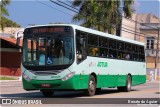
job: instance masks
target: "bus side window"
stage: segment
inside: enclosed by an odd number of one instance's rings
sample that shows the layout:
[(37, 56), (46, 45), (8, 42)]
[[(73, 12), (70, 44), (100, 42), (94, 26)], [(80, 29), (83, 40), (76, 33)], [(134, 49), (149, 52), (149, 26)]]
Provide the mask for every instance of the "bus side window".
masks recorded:
[(118, 55), (117, 58), (120, 59), (125, 59), (124, 52), (122, 51), (118, 51)]
[(88, 34), (88, 55), (91, 56), (99, 56), (99, 52), (98, 43), (98, 36), (93, 34)]
[(138, 49), (136, 45), (132, 45), (132, 52), (137, 53), (138, 51)]
[(139, 56), (138, 58), (139, 55), (136, 53), (134, 54), (133, 55), (133, 59), (134, 61), (138, 61), (139, 59), (138, 60)]
[(144, 47), (139, 47), (139, 60), (140, 62), (144, 62), (145, 60)]
[(118, 41), (117, 44), (117, 49), (120, 50), (124, 50), (124, 43), (120, 41)]
[(103, 37), (99, 37), (99, 56), (102, 57), (108, 57), (108, 38)]
[(109, 48), (116, 49), (117, 48), (116, 45), (116, 40), (108, 39), (109, 43)]
[(144, 54), (144, 47), (139, 47), (139, 52), (140, 54)]
[(130, 52), (132, 48), (131, 44), (127, 43), (125, 43), (125, 51), (126, 51)]
[(109, 56), (110, 58), (114, 58), (117, 59), (118, 58), (117, 55), (117, 50), (109, 49)]
[(89, 34), (88, 37), (88, 44), (94, 46), (98, 46), (98, 36), (97, 35)]
[(131, 58), (131, 55), (128, 53), (125, 54), (125, 59), (128, 60), (132, 59)]
[(102, 57), (108, 57), (108, 49), (104, 48), (99, 48), (99, 56)]
[(107, 48), (108, 46), (108, 39), (103, 37), (99, 37), (99, 45), (100, 47), (104, 47)]
[(88, 47), (89, 55), (92, 56), (98, 56), (98, 52), (99, 52), (98, 48), (91, 46)]
[(76, 52), (77, 62), (79, 63), (85, 59), (86, 57), (86, 37), (85, 33), (79, 32), (81, 31), (76, 31)]

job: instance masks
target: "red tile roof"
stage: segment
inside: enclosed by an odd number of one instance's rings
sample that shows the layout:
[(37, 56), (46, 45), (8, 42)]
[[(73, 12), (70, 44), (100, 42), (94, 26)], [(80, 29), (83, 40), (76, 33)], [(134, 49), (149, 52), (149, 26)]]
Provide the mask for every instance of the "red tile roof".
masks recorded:
[[(16, 43), (16, 38), (9, 38), (0, 36), (0, 40), (3, 40), (8, 42), (12, 45), (17, 46)], [(23, 42), (21, 38), (20, 43), (18, 47), (20, 47), (21, 49)]]

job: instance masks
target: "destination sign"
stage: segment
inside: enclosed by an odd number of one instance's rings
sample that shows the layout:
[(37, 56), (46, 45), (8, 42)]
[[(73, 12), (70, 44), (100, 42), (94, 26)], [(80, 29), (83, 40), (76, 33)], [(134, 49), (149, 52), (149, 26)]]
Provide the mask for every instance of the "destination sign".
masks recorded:
[(64, 27), (57, 27), (55, 28), (36, 28), (32, 30), (32, 33), (47, 33), (60, 32), (64, 32), (65, 31)]
[(25, 31), (26, 34), (37, 34), (50, 33), (57, 33), (70, 32), (70, 27), (68, 26), (48, 26), (46, 27), (40, 27), (30, 28)]

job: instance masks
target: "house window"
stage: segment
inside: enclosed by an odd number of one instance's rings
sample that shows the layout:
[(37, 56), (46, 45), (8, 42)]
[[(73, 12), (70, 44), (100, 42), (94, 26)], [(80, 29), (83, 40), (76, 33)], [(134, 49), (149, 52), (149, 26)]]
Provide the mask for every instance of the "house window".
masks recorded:
[(154, 37), (146, 37), (146, 49), (154, 49)]

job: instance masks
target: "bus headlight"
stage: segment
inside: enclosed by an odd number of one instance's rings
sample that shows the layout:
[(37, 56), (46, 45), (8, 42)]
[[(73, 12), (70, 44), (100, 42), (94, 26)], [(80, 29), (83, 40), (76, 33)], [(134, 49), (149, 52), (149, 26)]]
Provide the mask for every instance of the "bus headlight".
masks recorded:
[(22, 75), (25, 80), (30, 81), (32, 80), (28, 77), (28, 76), (23, 73)]
[(63, 76), (62, 81), (65, 81), (72, 77), (74, 77), (72, 76), (76, 73), (74, 72), (72, 72), (70, 73), (64, 77)]

